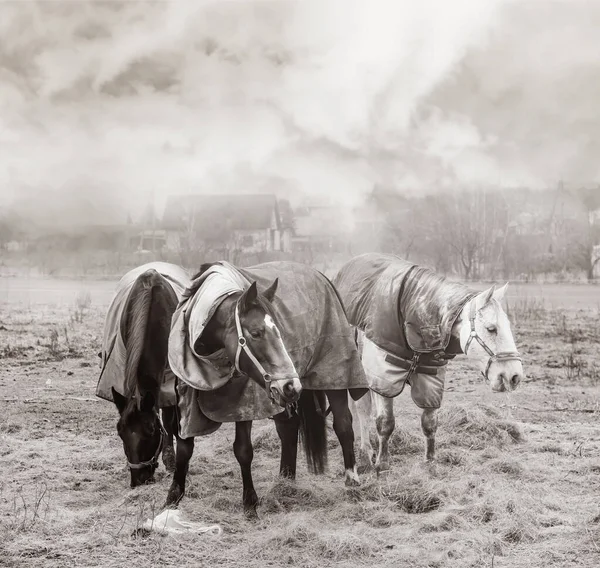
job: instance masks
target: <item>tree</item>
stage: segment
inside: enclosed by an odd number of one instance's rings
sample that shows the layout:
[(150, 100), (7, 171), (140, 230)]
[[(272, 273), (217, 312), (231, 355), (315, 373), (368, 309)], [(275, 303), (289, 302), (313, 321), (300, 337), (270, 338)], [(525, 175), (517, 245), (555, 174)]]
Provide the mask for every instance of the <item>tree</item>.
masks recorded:
[(594, 188), (579, 188), (572, 193), (582, 207), (582, 212), (579, 216), (577, 225), (570, 234), (569, 243), (569, 248), (575, 256), (574, 260), (585, 270), (587, 277), (590, 281), (594, 279), (594, 269), (599, 260), (594, 257), (594, 246), (600, 243), (600, 227), (595, 218), (595, 212), (600, 210), (600, 187)]

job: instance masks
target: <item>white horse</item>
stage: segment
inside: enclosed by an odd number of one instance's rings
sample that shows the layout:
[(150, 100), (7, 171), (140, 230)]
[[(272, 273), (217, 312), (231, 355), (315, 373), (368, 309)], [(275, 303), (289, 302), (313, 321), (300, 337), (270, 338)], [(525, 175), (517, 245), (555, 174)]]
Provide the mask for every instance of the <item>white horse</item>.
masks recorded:
[[(451, 328), (451, 338), (458, 344), (467, 358), (477, 363), (485, 379), (494, 392), (514, 391), (524, 377), (522, 363), (515, 344), (509, 320), (501, 305), (508, 283), (497, 290), (494, 286), (467, 301)], [(373, 414), (375, 418), (379, 444), (375, 465), (377, 471), (389, 470), (389, 454), (388, 443), (395, 426), (393, 407), (394, 398), (383, 397), (372, 390), (354, 404), (353, 413), (357, 419), (360, 436), (360, 462), (371, 466), (374, 453), (369, 436), (370, 419)], [(421, 417), (421, 427), (426, 439), (426, 460), (433, 460), (435, 456), (435, 436), (438, 425), (437, 408), (425, 408)]]

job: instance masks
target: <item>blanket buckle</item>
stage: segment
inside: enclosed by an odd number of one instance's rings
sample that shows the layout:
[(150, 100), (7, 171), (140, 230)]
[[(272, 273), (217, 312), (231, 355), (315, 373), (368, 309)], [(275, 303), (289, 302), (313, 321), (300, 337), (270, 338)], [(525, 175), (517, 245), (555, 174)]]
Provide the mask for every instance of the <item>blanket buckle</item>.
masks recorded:
[(412, 357), (410, 366), (408, 370), (408, 377), (411, 377), (418, 367), (420, 356), (420, 354), (416, 353)]

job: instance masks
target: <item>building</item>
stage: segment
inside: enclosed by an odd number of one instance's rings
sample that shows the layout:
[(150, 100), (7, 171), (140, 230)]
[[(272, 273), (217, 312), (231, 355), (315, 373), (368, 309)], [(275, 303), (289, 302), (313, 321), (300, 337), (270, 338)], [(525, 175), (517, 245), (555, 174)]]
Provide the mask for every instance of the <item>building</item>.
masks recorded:
[(286, 252), (290, 241), (289, 229), (282, 222), (278, 201), (274, 195), (266, 194), (252, 195), (178, 195), (169, 197), (166, 204), (161, 228), (165, 231), (164, 235), (167, 251), (180, 252), (184, 249), (198, 247), (220, 253), (223, 258), (230, 258), (233, 251), (244, 254), (256, 254), (275, 251)]

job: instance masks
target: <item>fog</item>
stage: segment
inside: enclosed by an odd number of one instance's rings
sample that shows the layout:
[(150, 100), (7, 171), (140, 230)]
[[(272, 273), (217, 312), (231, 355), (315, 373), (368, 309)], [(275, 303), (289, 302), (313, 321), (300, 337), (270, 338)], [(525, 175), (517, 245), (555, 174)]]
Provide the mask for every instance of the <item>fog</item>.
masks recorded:
[(358, 203), (376, 182), (412, 194), (484, 185), (501, 188), (554, 186), (559, 178), (574, 183), (600, 181), (598, 150), (600, 79), (598, 56), (600, 52), (600, 3), (585, 0), (541, 1), (316, 1), (211, 2), (192, 0), (161, 2), (1, 2), (0, 12), (0, 205), (12, 207), (41, 224), (121, 221), (128, 213), (137, 218), (153, 194), (159, 213), (167, 195), (175, 193), (235, 193), (272, 191), (295, 202), (319, 199)]

